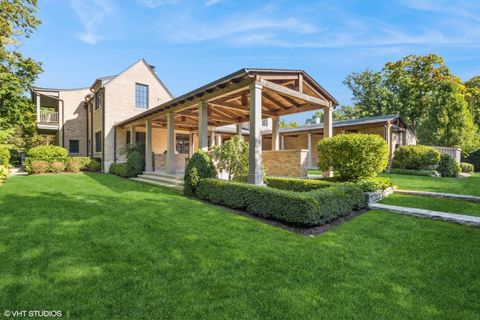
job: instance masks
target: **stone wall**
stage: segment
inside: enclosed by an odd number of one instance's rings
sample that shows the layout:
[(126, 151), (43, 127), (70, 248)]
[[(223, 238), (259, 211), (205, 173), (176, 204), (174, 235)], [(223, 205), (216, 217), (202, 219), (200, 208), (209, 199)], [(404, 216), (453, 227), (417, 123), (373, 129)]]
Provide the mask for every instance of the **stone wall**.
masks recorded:
[(295, 150), (263, 151), (263, 163), (265, 172), (267, 176), (274, 176), (297, 177), (307, 177), (308, 154), (308, 150), (304, 149), (293, 149)]

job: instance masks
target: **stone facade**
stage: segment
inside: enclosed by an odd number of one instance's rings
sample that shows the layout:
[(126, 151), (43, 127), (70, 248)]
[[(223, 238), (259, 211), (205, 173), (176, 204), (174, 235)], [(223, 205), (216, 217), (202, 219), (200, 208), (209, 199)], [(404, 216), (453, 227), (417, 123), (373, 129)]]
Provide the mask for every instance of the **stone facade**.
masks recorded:
[(286, 150), (272, 151), (270, 150), (262, 152), (264, 170), (267, 176), (297, 177), (307, 177), (307, 172), (308, 150), (304, 149), (299, 149), (295, 150)]

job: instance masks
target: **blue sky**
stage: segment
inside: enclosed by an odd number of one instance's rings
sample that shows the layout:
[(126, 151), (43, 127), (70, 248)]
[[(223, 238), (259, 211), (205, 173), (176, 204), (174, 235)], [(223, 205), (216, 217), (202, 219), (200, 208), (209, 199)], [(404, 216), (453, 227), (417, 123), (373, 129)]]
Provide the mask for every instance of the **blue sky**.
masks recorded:
[[(38, 14), (43, 23), (30, 39), (26, 40), (22, 52), (43, 62), (44, 72), (36, 83), (40, 86), (66, 88), (88, 86), (99, 76), (116, 74), (142, 57), (157, 67), (157, 73), (173, 94), (177, 96), (243, 67), (264, 67), (304, 69), (337, 98), (342, 105), (350, 102), (350, 91), (341, 83), (348, 74), (368, 68), (379, 69), (385, 62), (395, 60), (409, 54), (420, 54), (432, 52), (442, 55), (453, 72), (465, 80), (480, 73), (480, 1), (402, 0), (392, 1), (262, 1), (204, 0), (193, 1), (167, 0), (41, 0)], [(285, 117), (287, 121), (303, 122), (312, 112)]]

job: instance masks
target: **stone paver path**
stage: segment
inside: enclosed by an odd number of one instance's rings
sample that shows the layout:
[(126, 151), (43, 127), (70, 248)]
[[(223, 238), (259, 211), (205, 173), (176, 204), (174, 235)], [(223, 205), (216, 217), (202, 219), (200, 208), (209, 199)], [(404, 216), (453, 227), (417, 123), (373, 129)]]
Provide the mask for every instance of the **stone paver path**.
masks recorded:
[(441, 193), (434, 192), (420, 191), (408, 190), (396, 189), (394, 192), (396, 193), (412, 195), (442, 198), (460, 200), (480, 203), (480, 197), (478, 196), (466, 195), (461, 194)]
[(383, 204), (377, 203), (368, 205), (370, 209), (378, 209), (385, 210), (391, 212), (414, 216), (424, 218), (438, 219), (442, 220), (471, 226), (480, 227), (480, 217), (463, 215), (452, 213), (442, 212), (422, 209), (390, 205)]

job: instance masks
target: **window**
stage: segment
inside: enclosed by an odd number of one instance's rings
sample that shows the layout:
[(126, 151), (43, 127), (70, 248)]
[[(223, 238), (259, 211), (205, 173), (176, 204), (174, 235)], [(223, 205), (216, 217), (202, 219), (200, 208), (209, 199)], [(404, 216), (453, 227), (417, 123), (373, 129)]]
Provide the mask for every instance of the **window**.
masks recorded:
[(176, 151), (181, 154), (189, 154), (189, 147), (190, 149), (189, 142), (189, 135), (187, 134), (177, 134), (176, 137)]
[(95, 110), (97, 110), (103, 107), (103, 95), (101, 91), (97, 91), (95, 94)]
[(268, 126), (268, 119), (262, 119), (262, 126)]
[(69, 153), (79, 153), (79, 140), (69, 140)]
[(101, 152), (102, 150), (102, 138), (101, 131), (99, 131), (95, 133), (95, 152)]
[(148, 109), (148, 86), (146, 85), (136, 83), (135, 100), (135, 107), (137, 108), (144, 109)]

